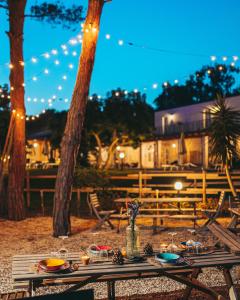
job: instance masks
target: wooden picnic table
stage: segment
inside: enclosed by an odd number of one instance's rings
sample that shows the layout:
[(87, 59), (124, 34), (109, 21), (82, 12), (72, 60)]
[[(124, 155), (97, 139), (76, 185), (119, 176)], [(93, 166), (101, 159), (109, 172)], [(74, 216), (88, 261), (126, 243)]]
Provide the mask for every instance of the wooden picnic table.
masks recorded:
[(232, 216), (231, 220), (228, 226), (229, 229), (233, 230), (237, 230), (237, 225), (239, 224), (240, 212), (240, 208), (229, 208), (229, 210)]
[[(178, 203), (189, 202), (195, 203), (198, 202), (202, 202), (202, 199), (198, 197), (184, 197), (171, 197), (153, 198), (149, 197), (145, 198), (143, 197), (139, 198), (137, 197), (133, 199), (136, 200), (140, 202), (141, 203), (170, 203), (174, 202)], [(134, 200), (130, 198), (119, 198), (114, 200), (115, 203), (124, 203)]]
[[(193, 221), (193, 227), (195, 228), (197, 224), (196, 222), (199, 218), (197, 215), (197, 211), (196, 204), (202, 202), (202, 199), (198, 197), (183, 197), (177, 196), (179, 197), (141, 197), (133, 198), (142, 204), (156, 204), (155, 208), (152, 207), (147, 209), (145, 208), (140, 208), (139, 211), (140, 212), (139, 217), (142, 218), (153, 218), (153, 232), (156, 233), (157, 223), (159, 219), (161, 222), (161, 228), (163, 224), (163, 219), (175, 219), (180, 220), (180, 219)], [(134, 200), (128, 197), (126, 198), (120, 198), (113, 200), (117, 205), (121, 204), (125, 204), (125, 209), (127, 209), (128, 202)], [(193, 204), (193, 208), (182, 208), (180, 204), (189, 203)], [(159, 206), (165, 203), (169, 203), (171, 206), (171, 208), (163, 208)], [(172, 212), (179, 213), (173, 215), (168, 213), (173, 213)], [(143, 212), (147, 212), (151, 214), (143, 214)], [(184, 212), (188, 212), (188, 214), (181, 214)], [(189, 214), (189, 212), (193, 212), (193, 214)], [(164, 211), (164, 214), (159, 213)], [(175, 203), (178, 206), (174, 206)]]
[(217, 250), (209, 255), (198, 256), (194, 255), (188, 258), (188, 263), (180, 265), (162, 265), (155, 262), (154, 258), (141, 262), (135, 263), (131, 262), (127, 262), (123, 265), (113, 265), (111, 261), (93, 262), (86, 266), (80, 265), (80, 253), (68, 253), (68, 260), (74, 263), (79, 263), (79, 268), (77, 271), (61, 273), (53, 273), (37, 272), (35, 266), (41, 260), (52, 256), (50, 254), (18, 255), (13, 257), (12, 274), (15, 287), (22, 286), (27, 284), (30, 295), (33, 295), (36, 289), (43, 286), (72, 285), (63, 292), (65, 293), (79, 289), (89, 283), (102, 282), (107, 282), (108, 294), (108, 300), (115, 300), (115, 282), (121, 280), (139, 279), (165, 276), (171, 279), (187, 286), (182, 299), (188, 299), (193, 288), (211, 296), (214, 299), (226, 299), (211, 288), (198, 281), (197, 277), (203, 268), (216, 267), (221, 267), (224, 272), (224, 276), (231, 296), (231, 300), (239, 299), (235, 290), (230, 272), (231, 267), (240, 264), (240, 256), (223, 250)]

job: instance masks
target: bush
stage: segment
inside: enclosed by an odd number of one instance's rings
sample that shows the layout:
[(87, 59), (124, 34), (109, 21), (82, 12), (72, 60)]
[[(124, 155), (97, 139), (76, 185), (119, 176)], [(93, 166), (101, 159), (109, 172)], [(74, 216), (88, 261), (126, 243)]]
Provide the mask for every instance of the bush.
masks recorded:
[(102, 188), (102, 189), (110, 187), (110, 181), (106, 172), (92, 168), (77, 168), (75, 172), (74, 181), (74, 187), (79, 187), (79, 188), (83, 187)]

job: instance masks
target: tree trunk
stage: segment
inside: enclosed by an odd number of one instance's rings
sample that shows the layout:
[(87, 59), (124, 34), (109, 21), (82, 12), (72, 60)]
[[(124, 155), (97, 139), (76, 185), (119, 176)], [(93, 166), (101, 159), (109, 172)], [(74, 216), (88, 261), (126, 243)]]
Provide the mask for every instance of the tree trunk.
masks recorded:
[(105, 170), (108, 170), (111, 166), (114, 154), (114, 152), (116, 148), (117, 144), (119, 140), (119, 138), (115, 138), (109, 147), (108, 152), (108, 157), (104, 167)]
[(98, 148), (97, 162), (96, 165), (97, 169), (100, 169), (101, 168), (102, 160), (102, 145), (99, 135), (97, 133), (93, 132), (93, 135), (95, 138)]
[(12, 67), (10, 70), (10, 82), (11, 90), (10, 94), (11, 98), (11, 111), (15, 118), (13, 133), (13, 145), (10, 154), (8, 186), (8, 218), (14, 220), (21, 220), (25, 218), (24, 191), (25, 165), (25, 116), (24, 93), (24, 67), (22, 63), (24, 61), (23, 56), (23, 38), (24, 14), (27, 0), (8, 0), (10, 30), (8, 33), (10, 41), (10, 58)]
[(55, 188), (53, 215), (53, 235), (56, 237), (63, 235), (68, 235), (71, 233), (70, 214), (70, 209), (71, 191), (76, 161), (81, 139), (81, 135), (85, 113), (86, 105), (88, 98), (91, 76), (94, 64), (95, 54), (98, 36), (100, 21), (104, 0), (89, 0), (87, 16), (83, 30), (84, 30), (84, 34), (79, 67), (71, 104), (64, 133), (61, 144), (61, 160), (58, 171)]
[(234, 197), (234, 198), (237, 197), (237, 194), (232, 181), (231, 175), (229, 171), (229, 165), (230, 164), (226, 163), (225, 168), (225, 170), (229, 186)]

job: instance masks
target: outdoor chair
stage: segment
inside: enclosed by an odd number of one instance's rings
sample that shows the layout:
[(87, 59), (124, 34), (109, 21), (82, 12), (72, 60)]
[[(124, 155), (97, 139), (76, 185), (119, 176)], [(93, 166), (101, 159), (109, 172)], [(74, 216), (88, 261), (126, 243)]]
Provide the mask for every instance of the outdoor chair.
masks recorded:
[(96, 193), (90, 193), (89, 196), (88, 200), (90, 209), (92, 210), (96, 217), (97, 217), (98, 221), (97, 225), (93, 228), (93, 230), (97, 230), (101, 228), (105, 222), (106, 223), (111, 227), (109, 228), (113, 229), (115, 228), (111, 221), (112, 219), (118, 220), (117, 231), (119, 234), (121, 220), (127, 220), (128, 218), (127, 214), (125, 213), (123, 213), (122, 208), (119, 214), (115, 211), (117, 210), (102, 210), (98, 197)]
[(202, 211), (203, 216), (207, 218), (207, 220), (203, 226), (204, 227), (205, 227), (210, 224), (214, 222), (219, 216), (222, 210), (224, 205), (225, 195), (225, 191), (221, 191), (220, 195), (219, 196), (218, 205), (217, 203), (217, 208), (213, 210), (209, 209), (203, 210)]

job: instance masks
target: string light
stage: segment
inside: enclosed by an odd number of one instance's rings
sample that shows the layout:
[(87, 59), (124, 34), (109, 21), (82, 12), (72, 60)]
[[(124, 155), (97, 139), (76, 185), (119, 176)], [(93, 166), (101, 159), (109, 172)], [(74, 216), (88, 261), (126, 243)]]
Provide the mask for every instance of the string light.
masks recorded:
[(106, 34), (105, 36), (108, 41), (111, 37), (110, 34)]
[(70, 69), (73, 69), (74, 68), (73, 64), (70, 64), (68, 65)]
[(58, 53), (59, 52), (55, 49), (54, 49), (50, 52), (54, 55), (57, 55)]
[(33, 57), (32, 56), (31, 60), (33, 63), (37, 63), (37, 58)]
[(59, 65), (60, 63), (60, 61), (58, 60), (56, 60), (54, 61), (55, 65)]
[(47, 59), (51, 58), (50, 57), (50, 54), (49, 53), (45, 53), (43, 56)]
[(69, 53), (66, 49), (64, 52), (64, 55), (68, 55)]
[(44, 69), (44, 73), (47, 74), (49, 74), (49, 70), (48, 69)]
[(158, 84), (156, 83), (155, 83), (152, 85), (153, 89), (157, 89), (158, 88)]
[(13, 64), (10, 63), (9, 65), (9, 69), (13, 69), (14, 68)]
[(214, 61), (216, 61), (217, 57), (215, 56), (211, 56), (211, 60)]
[(179, 83), (179, 80), (175, 79), (177, 80), (174, 80), (174, 83), (177, 84)]
[(124, 44), (123, 40), (119, 40), (118, 42), (119, 46), (122, 46)]
[(65, 75), (63, 75), (62, 78), (63, 80), (67, 80), (67, 76)]
[(37, 81), (37, 77), (35, 76), (33, 77), (32, 78), (33, 81)]
[(62, 90), (62, 86), (60, 84), (58, 87), (59, 92), (60, 91)]
[(73, 51), (72, 54), (73, 56), (77, 56), (77, 52), (75, 51)]
[(227, 57), (225, 55), (222, 59), (223, 61), (227, 61)]

